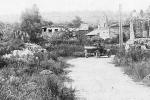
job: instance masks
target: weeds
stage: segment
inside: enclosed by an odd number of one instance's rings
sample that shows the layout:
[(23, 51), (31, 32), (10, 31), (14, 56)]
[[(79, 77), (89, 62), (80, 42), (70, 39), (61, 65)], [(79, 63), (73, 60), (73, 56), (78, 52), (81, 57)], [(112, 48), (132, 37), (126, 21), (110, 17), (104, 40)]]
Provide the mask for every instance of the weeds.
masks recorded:
[[(66, 72), (67, 73), (66, 67), (67, 69), (68, 65), (55, 55), (53, 55), (47, 52), (41, 53), (39, 52), (43, 52), (38, 50), (39, 53), (34, 53), (33, 57), (31, 61), (24, 62), (24, 60), (16, 59), (18, 58), (14, 56), (15, 57), (11, 56), (10, 58), (6, 58), (0, 59), (1, 64), (2, 63), (1, 67), (0, 76), (0, 100), (59, 100), (75, 100), (75, 90), (71, 88), (67, 88), (64, 84), (67, 80)], [(20, 54), (18, 57), (21, 57)], [(32, 49), (33, 51), (36, 49)], [(37, 57), (38, 59), (35, 58)]]
[(142, 50), (135, 48), (131, 48), (128, 52), (122, 51), (124, 52), (120, 52), (115, 56), (114, 60), (114, 64), (115, 62), (116, 66), (123, 66), (124, 69), (126, 74), (130, 75), (131, 76), (135, 79), (137, 80), (141, 80), (145, 77), (150, 74), (150, 66), (149, 68), (150, 62), (150, 53), (147, 51)]

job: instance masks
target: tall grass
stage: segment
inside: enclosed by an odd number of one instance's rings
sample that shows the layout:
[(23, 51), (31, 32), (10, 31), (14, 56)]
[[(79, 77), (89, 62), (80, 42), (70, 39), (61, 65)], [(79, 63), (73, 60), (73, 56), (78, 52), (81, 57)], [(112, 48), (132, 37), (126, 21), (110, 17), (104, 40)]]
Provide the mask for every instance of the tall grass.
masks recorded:
[[(75, 100), (75, 89), (69, 88), (65, 86), (64, 82), (68, 81), (66, 75), (69, 72), (65, 69), (69, 66), (67, 64), (60, 59), (55, 55), (53, 55), (50, 53), (48, 53), (46, 57), (44, 53), (34, 53), (34, 59), (30, 62), (19, 61), (15, 59), (9, 58), (11, 59), (0, 59), (0, 62), (4, 64), (2, 66), (1, 64), (0, 77), (0, 100)], [(37, 57), (40, 59), (35, 59)]]
[(132, 47), (134, 48), (129, 48), (131, 49), (127, 52), (123, 51), (124, 52), (118, 52), (114, 58), (114, 64), (115, 62), (116, 66), (120, 66), (123, 67), (124, 70), (126, 74), (127, 74), (133, 77), (133, 78), (137, 80), (141, 80), (145, 77), (150, 74), (150, 53), (149, 51), (138, 49), (140, 48)]
[(75, 42), (71, 41), (67, 40), (69, 41), (62, 41), (62, 43), (58, 42), (60, 41), (55, 41), (54, 43), (54, 41), (51, 43), (50, 44), (48, 47), (46, 47), (47, 50), (53, 54), (57, 55), (58, 56), (64, 57), (77, 56), (83, 56), (84, 54), (84, 46), (79, 44), (78, 42), (74, 41)]

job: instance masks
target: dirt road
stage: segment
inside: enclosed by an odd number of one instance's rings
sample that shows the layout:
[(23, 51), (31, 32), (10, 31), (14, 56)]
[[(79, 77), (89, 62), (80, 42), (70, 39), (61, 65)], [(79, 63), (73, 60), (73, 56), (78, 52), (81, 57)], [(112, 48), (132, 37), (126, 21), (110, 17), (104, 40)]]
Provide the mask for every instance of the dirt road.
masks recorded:
[(150, 100), (150, 87), (145, 87), (147, 86), (140, 85), (140, 83), (133, 82), (133, 80), (123, 73), (123, 72), (120, 67), (116, 67), (110, 62), (112, 62), (112, 58), (96, 58), (92, 57), (94, 58), (79, 58), (73, 59), (68, 61), (69, 65), (70, 64), (74, 66), (70, 68), (72, 72), (68, 75), (75, 81), (72, 82), (72, 86), (79, 90), (76, 95), (81, 98), (78, 100)]

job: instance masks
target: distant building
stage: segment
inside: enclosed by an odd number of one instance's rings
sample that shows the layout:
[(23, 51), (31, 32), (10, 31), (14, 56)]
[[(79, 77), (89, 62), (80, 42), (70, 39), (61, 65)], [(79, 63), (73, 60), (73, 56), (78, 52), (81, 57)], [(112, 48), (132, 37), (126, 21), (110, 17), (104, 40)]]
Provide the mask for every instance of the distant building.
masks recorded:
[(61, 32), (65, 32), (66, 31), (65, 27), (61, 26), (44, 26), (46, 27), (42, 27), (42, 35), (41, 36), (45, 38), (50, 37), (54, 34), (60, 34)]
[(89, 29), (89, 25), (86, 23), (81, 23), (80, 27), (76, 30), (81, 31), (88, 31)]
[(104, 39), (109, 38), (110, 38), (110, 30), (109, 30), (107, 17), (105, 17), (98, 26), (98, 28), (94, 30), (87, 34), (86, 35), (90, 37), (97, 36)]
[(90, 37), (97, 36), (104, 39), (109, 38), (110, 38), (109, 32), (109, 28), (105, 28), (101, 29), (96, 29), (91, 32), (87, 34), (86, 35)]
[(89, 24), (82, 22), (80, 26), (78, 27), (80, 28), (68, 28), (69, 30), (72, 34), (74, 38), (78, 38), (80, 35), (84, 35), (88, 33), (89, 31)]
[(66, 31), (65, 30), (63, 27), (59, 26), (45, 26), (47, 27), (42, 27), (42, 34), (47, 33), (49, 34), (62, 31)]
[[(113, 38), (118, 36), (119, 34), (119, 24), (117, 23), (115, 24), (113, 24), (109, 26), (109, 31), (110, 29), (109, 33), (110, 31), (110, 38)], [(125, 23), (122, 25), (123, 29), (122, 27), (123, 33), (124, 34), (127, 36), (129, 36), (130, 32), (129, 30), (130, 26), (131, 25)]]

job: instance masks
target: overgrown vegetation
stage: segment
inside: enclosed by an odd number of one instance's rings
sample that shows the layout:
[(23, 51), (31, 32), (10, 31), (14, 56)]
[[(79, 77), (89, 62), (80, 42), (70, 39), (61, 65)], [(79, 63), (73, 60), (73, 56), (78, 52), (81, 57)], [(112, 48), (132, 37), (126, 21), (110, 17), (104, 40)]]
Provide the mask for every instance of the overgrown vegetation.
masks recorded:
[[(42, 25), (52, 25), (53, 23), (52, 22), (44, 21), (41, 17), (37, 7), (34, 5), (32, 9), (27, 9), (22, 15), (22, 20), (20, 24), (16, 24), (11, 26), (11, 28), (6, 28), (6, 31), (4, 31), (5, 25), (6, 24), (2, 25), (0, 36), (1, 41), (0, 46), (0, 100), (75, 100), (76, 98), (75, 94), (76, 90), (71, 87), (66, 86), (66, 82), (70, 81), (69, 77), (66, 75), (70, 72), (66, 69), (70, 66), (69, 65), (65, 63), (61, 57), (61, 56), (66, 57), (71, 56), (77, 51), (81, 51), (83, 48), (77, 43), (69, 42), (69, 38), (66, 42), (64, 38), (68, 37), (68, 35), (64, 34), (63, 35), (63, 39), (60, 35), (58, 38), (62, 40), (61, 41), (57, 39), (56, 38), (51, 40), (52, 41), (44, 40), (41, 36), (40, 38), (41, 29)], [(15, 36), (21, 31), (23, 33), (28, 33), (29, 37), (29, 41), (25, 41), (19, 36)], [(49, 46), (45, 45), (49, 44)], [(27, 42), (29, 43), (24, 43)]]
[(83, 57), (84, 55), (84, 48), (85, 40), (87, 39), (83, 38), (85, 35), (85, 34), (74, 39), (71, 38), (73, 37), (69, 35), (72, 34), (67, 32), (65, 33), (60, 36), (56, 34), (54, 35), (56, 36), (52, 36), (51, 39), (45, 41), (44, 45), (42, 46), (46, 49), (53, 54), (58, 55), (56, 56), (67, 57), (72, 57), (70, 56), (74, 57), (78, 56), (79, 57)]
[(30, 37), (30, 41), (33, 42), (35, 42), (38, 36), (38, 34), (40, 34), (41, 33), (42, 19), (41, 15), (40, 15), (38, 7), (35, 5), (34, 5), (32, 9), (26, 9), (26, 10), (22, 15), (21, 30), (28, 33)]
[[(67, 88), (64, 83), (68, 81), (68, 79), (65, 75), (69, 72), (65, 69), (69, 66), (59, 58), (57, 57), (53, 57), (50, 52), (42, 51), (45, 49), (43, 49), (39, 46), (35, 44), (24, 44), (23, 48), (15, 53), (15, 51), (9, 54), (7, 54), (3, 56), (1, 54), (0, 64), (1, 62), (0, 79), (0, 99), (3, 100), (75, 100), (75, 90), (71, 88)], [(18, 48), (20, 48), (20, 45), (18, 45)]]
[(130, 76), (136, 80), (140, 81), (146, 78), (150, 73), (150, 69), (149, 64), (150, 64), (149, 59), (150, 61), (150, 55), (149, 51), (143, 50), (138, 47), (133, 46), (135, 47), (130, 48), (128, 52), (122, 51), (123, 52), (118, 52), (115, 57), (114, 60), (114, 64), (115, 62), (116, 66), (120, 66), (123, 67), (124, 70), (126, 74), (130, 75)]

